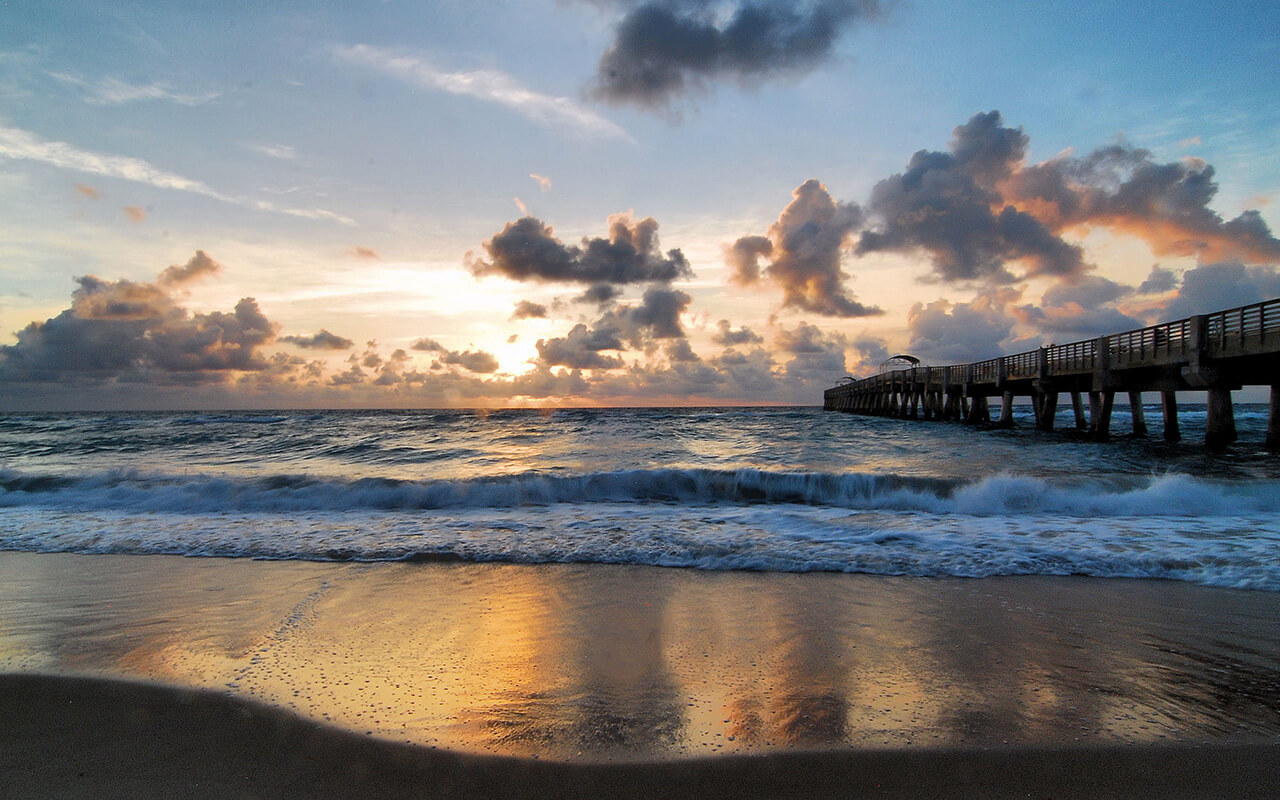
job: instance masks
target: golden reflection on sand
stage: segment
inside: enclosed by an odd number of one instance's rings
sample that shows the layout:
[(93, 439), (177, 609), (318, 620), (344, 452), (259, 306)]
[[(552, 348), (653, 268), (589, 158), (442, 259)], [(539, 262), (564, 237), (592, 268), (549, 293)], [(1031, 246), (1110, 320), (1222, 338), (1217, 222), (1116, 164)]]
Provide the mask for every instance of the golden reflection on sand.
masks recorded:
[(0, 669), (121, 675), (233, 691), (372, 735), (459, 750), (564, 759), (628, 759), (801, 748), (987, 746), (1073, 741), (1104, 743), (1280, 734), (1280, 669), (1274, 643), (1280, 639), (1280, 598), (1268, 593), (1226, 592), (1173, 583), (1051, 579), (962, 581), (835, 575), (720, 573), (599, 565), (521, 566), (473, 564), (311, 564), (155, 557), (0, 554)]

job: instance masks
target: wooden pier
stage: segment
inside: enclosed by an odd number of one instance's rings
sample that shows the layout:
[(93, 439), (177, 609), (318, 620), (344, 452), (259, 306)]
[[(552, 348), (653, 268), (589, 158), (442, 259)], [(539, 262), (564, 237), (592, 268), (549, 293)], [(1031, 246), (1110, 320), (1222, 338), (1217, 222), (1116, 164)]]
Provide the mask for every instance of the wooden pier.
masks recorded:
[[(824, 409), (908, 419), (949, 420), (985, 425), (1013, 425), (1012, 408), (1015, 397), (1030, 397), (1038, 430), (1052, 431), (1060, 396), (1067, 394), (1073, 406), (1075, 427), (1100, 441), (1108, 440), (1115, 394), (1127, 393), (1134, 435), (1147, 435), (1141, 400), (1142, 392), (1160, 392), (1162, 401), (1164, 439), (1179, 441), (1177, 391), (1207, 391), (1206, 447), (1219, 450), (1237, 439), (1231, 392), (1246, 386), (1270, 386), (1270, 413), (1265, 444), (1272, 449), (1280, 449), (1280, 303), (1278, 299), (1139, 329), (967, 364), (889, 369), (868, 378), (851, 379), (824, 392)], [(991, 398), (1000, 398), (999, 416), (993, 421)]]

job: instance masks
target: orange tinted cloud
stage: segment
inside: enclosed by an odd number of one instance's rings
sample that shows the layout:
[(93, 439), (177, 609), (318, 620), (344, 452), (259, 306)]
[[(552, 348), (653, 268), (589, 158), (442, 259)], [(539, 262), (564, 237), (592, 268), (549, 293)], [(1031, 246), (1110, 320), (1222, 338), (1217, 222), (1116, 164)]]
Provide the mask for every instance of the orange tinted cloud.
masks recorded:
[(146, 210), (138, 206), (126, 206), (121, 209), (133, 222), (138, 223), (145, 221), (147, 214)]

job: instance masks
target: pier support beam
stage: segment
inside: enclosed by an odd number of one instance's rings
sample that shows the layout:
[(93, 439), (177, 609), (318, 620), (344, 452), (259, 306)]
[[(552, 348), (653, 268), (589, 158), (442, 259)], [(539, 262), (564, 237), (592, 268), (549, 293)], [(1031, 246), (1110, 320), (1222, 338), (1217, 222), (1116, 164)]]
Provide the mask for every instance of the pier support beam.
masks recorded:
[(1272, 384), (1270, 391), (1270, 402), (1269, 417), (1266, 441), (1267, 448), (1273, 450), (1280, 450), (1280, 384)]
[(1139, 391), (1129, 391), (1128, 396), (1132, 419), (1132, 431), (1134, 436), (1145, 437), (1148, 432), (1142, 404), (1142, 393)]
[(1234, 420), (1231, 389), (1221, 387), (1210, 387), (1208, 390), (1205, 444), (1208, 449), (1221, 450), (1238, 438)]
[(1051, 432), (1054, 428), (1054, 423), (1057, 411), (1058, 397), (1058, 391), (1049, 390), (1043, 393), (1042, 398), (1040, 412), (1038, 416), (1037, 428), (1042, 431)]
[(1090, 434), (1097, 441), (1109, 441), (1109, 431), (1110, 421), (1114, 400), (1114, 391), (1095, 391), (1089, 393), (1090, 403)]
[[(999, 421), (1000, 427), (1013, 427), (1013, 404), (1014, 394), (1010, 391), (1005, 391), (1002, 396), (1002, 403)], [(1273, 389), (1273, 409), (1274, 407), (1274, 399), (1277, 395), (1276, 389)], [(1273, 419), (1276, 415), (1273, 410)], [(1280, 435), (1276, 438), (1280, 441)]]
[(1081, 431), (1089, 429), (1088, 423), (1086, 419), (1081, 394), (1079, 391), (1072, 391), (1071, 396), (1076, 429)]
[(986, 424), (990, 422), (988, 399), (984, 396), (976, 396), (971, 399), (967, 413), (964, 421), (968, 424)]
[(1178, 417), (1176, 391), (1166, 390), (1162, 392), (1162, 406), (1164, 425), (1164, 439), (1168, 442), (1180, 441), (1181, 437)]

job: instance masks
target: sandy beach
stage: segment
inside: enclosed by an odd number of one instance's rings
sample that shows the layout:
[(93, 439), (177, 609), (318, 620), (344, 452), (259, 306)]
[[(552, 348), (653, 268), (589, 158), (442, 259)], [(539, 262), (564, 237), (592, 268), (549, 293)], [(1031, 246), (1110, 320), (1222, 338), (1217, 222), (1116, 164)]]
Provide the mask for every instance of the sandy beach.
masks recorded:
[(720, 573), (602, 565), (392, 564), (315, 563), (130, 556), (5, 553), (0, 555), (0, 645), (4, 796), (628, 796), (820, 796), (1151, 797), (1274, 796), (1280, 784), (1280, 595), (1224, 590), (1171, 582), (1072, 578), (920, 579), (831, 574)]

